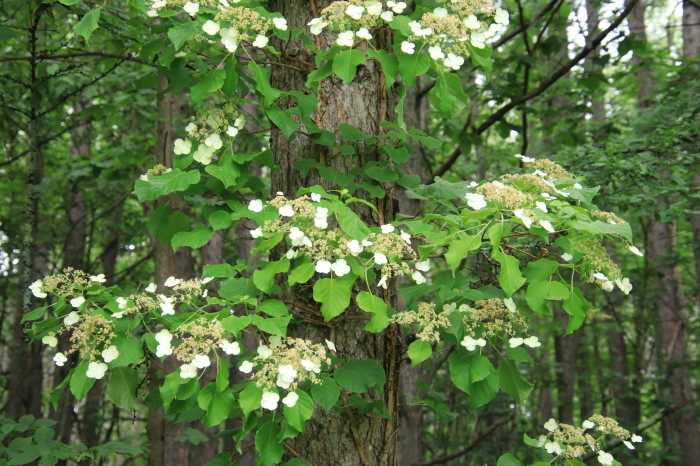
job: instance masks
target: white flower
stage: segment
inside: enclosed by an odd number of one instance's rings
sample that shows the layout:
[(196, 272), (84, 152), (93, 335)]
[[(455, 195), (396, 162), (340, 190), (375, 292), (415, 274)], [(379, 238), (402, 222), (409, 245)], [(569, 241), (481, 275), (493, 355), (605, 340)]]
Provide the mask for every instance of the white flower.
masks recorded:
[(213, 148), (214, 150), (218, 150), (219, 149), (223, 146), (223, 142), (220, 137), (218, 133), (213, 133), (207, 137), (204, 141), (205, 146)]
[[(532, 174), (535, 176), (538, 176), (544, 178), (548, 176), (547, 173), (542, 171), (538, 169), (539, 170), (535, 170)], [(544, 192), (543, 195), (544, 197)]]
[(67, 358), (63, 353), (59, 352), (53, 357), (53, 360), (57, 366), (63, 366), (66, 361), (67, 363)]
[(264, 359), (266, 359), (273, 354), (273, 351), (268, 346), (264, 345), (260, 345), (257, 349), (258, 354)]
[(206, 144), (201, 144), (193, 154), (193, 159), (198, 162), (204, 165), (208, 165), (211, 163), (214, 152), (214, 147), (210, 147), (205, 145)]
[(150, 283), (145, 289), (145, 291), (151, 293), (155, 293), (157, 288), (155, 283)]
[(278, 393), (270, 392), (265, 391), (262, 396), (261, 403), (261, 407), (262, 407), (268, 410), (276, 410), (278, 402), (280, 398)]
[(470, 29), (479, 29), (481, 25), (477, 18), (474, 14), (469, 15), (465, 20), (464, 18), (464, 23), (467, 28)]
[(513, 212), (515, 217), (520, 218), (523, 223), (525, 227), (529, 229), (532, 225), (532, 219), (525, 213), (524, 209), (517, 209)]
[(455, 303), (450, 303), (448, 304), (444, 304), (443, 307), (443, 311), (447, 313), (453, 312), (457, 308), (457, 304)]
[(167, 343), (158, 345), (156, 349), (156, 356), (160, 358), (161, 357), (168, 356), (172, 354), (173, 350), (169, 342)]
[(311, 193), (311, 200), (314, 202), (320, 202), (321, 200), (321, 195), (317, 193)]
[(643, 438), (641, 436), (634, 434), (633, 434), (631, 438), (632, 442), (636, 443), (640, 443), (643, 442)]
[(536, 207), (546, 213), (548, 212), (547, 206), (546, 203), (545, 203), (541, 201), (537, 201), (536, 203)]
[(101, 354), (103, 359), (104, 359), (105, 363), (108, 363), (114, 360), (119, 356), (119, 352), (116, 346), (114, 345), (110, 345), (110, 346), (104, 349)]
[(253, 369), (253, 363), (249, 361), (244, 361), (239, 367), (240, 372), (246, 373), (250, 373)]
[(627, 441), (623, 441), (623, 442), (630, 450), (634, 450), (635, 448), (633, 444), (631, 442)]
[(471, 38), (470, 38), (472, 46), (479, 48), (484, 48), (485, 46), (485, 41), (487, 38), (485, 34), (480, 32), (475, 32), (471, 34)]
[(192, 360), (191, 364), (197, 368), (203, 369), (210, 366), (211, 365), (211, 361), (210, 360), (207, 356), (202, 354), (197, 354), (199, 355), (195, 355), (194, 359)]
[(155, 334), (155, 340), (161, 344), (170, 344), (173, 338), (173, 335), (166, 329), (162, 329), (159, 333)]
[(280, 17), (271, 18), (274, 25), (277, 29), (283, 30), (287, 30), (288, 27), (286, 18)]
[(164, 295), (159, 295), (160, 305), (161, 310), (163, 316), (168, 315), (174, 315), (175, 311), (173, 302), (172, 298), (168, 297)]
[(551, 418), (544, 424), (544, 428), (550, 432), (552, 432), (558, 429), (558, 425), (555, 419)]
[(363, 39), (368, 40), (372, 39), (372, 35), (367, 28), (363, 27), (358, 30), (356, 34), (359, 38)]
[(556, 455), (560, 455), (563, 451), (561, 447), (558, 442), (549, 442), (545, 444), (545, 448), (548, 453)]
[(239, 36), (238, 32), (235, 28), (231, 27), (232, 28), (223, 28), (218, 32), (221, 37), (221, 41), (224, 46), (228, 51), (232, 53), (236, 51), (238, 46)]
[(363, 247), (357, 240), (352, 240), (346, 244), (352, 255), (356, 255), (362, 252), (364, 248)]
[(282, 401), (283, 404), (290, 408), (294, 407), (299, 398), (298, 394), (295, 392), (290, 392)]
[(563, 260), (567, 261), (567, 262), (573, 259), (573, 256), (571, 254), (567, 253), (563, 253), (561, 256)]
[(251, 230), (251, 232), (250, 233), (252, 238), (256, 238), (264, 236), (263, 235), (263, 233), (261, 229), (259, 228), (258, 228)]
[(280, 365), (278, 368), (279, 375), (280, 374), (293, 379), (297, 377), (297, 372), (292, 365)]
[(408, 233), (404, 231), (401, 231), (400, 234), (401, 237), (410, 247), (411, 243), (411, 235)]
[(459, 70), (462, 65), (464, 64), (465, 60), (464, 58), (453, 53), (448, 53), (448, 57), (444, 59), (444, 64), (449, 67), (455, 70)]
[(582, 423), (582, 428), (585, 430), (591, 429), (595, 427), (595, 423), (589, 420), (587, 420)]
[(184, 11), (185, 11), (192, 16), (196, 15), (199, 9), (199, 4), (197, 3), (188, 1), (183, 7)]
[(203, 24), (202, 28), (206, 33), (210, 35), (214, 35), (218, 33), (220, 29), (220, 25), (216, 22), (212, 20), (208, 20)]
[(180, 280), (175, 278), (172, 276), (171, 276), (167, 278), (164, 284), (165, 287), (172, 287), (176, 286), (180, 284)]
[(535, 158), (524, 156), (526, 155), (519, 154), (517, 154), (514, 156), (520, 159), (525, 163), (531, 162), (535, 162), (536, 160)]
[(258, 212), (262, 211), (263, 207), (263, 203), (262, 200), (256, 199), (252, 199), (254, 200), (251, 200), (248, 206), (248, 209), (253, 212)]
[(41, 288), (43, 284), (42, 280), (36, 280), (36, 281), (32, 283), (29, 287), (35, 297), (40, 298), (46, 298), (47, 294), (46, 293), (41, 291)]
[(578, 189), (583, 189), (583, 186), (579, 183), (575, 183), (573, 186), (573, 188)]
[(261, 34), (258, 34), (255, 39), (252, 45), (259, 48), (263, 48), (268, 45), (269, 39), (267, 36)]
[(522, 345), (524, 341), (524, 339), (522, 338), (510, 338), (509, 341), (509, 346), (512, 348), (518, 347)]
[(644, 255), (638, 248), (632, 245), (628, 245), (628, 249), (633, 253), (639, 256), (641, 256), (643, 257)]
[(332, 341), (325, 339), (325, 342), (330, 351), (337, 351), (335, 344)]
[(270, 348), (274, 348), (279, 347), (282, 343), (282, 337), (278, 335), (274, 335), (269, 338), (269, 346)]
[(320, 18), (314, 18), (306, 25), (310, 26), (310, 32), (315, 35), (319, 35), (322, 31), (324, 27), (326, 27), (329, 23), (325, 21), (324, 21)]
[(384, 224), (386, 225), (382, 225), (381, 228), (382, 233), (386, 234), (391, 233), (395, 230), (394, 226), (390, 224)]
[(346, 10), (345, 13), (352, 18), (356, 20), (360, 20), (365, 9), (363, 6), (351, 5), (349, 5)]
[(145, 13), (150, 17), (154, 17), (158, 16), (158, 11), (154, 9), (150, 9)]
[(512, 312), (516, 312), (516, 306), (513, 299), (511, 298), (507, 298), (503, 300), (504, 304), (509, 311)]
[(540, 220), (539, 223), (545, 230), (551, 233), (555, 233), (556, 230), (555, 230), (550, 222), (546, 220)]
[(474, 351), (477, 346), (482, 347), (486, 346), (486, 340), (482, 338), (476, 340), (469, 336), (465, 336), (463, 340), (460, 344), (465, 347), (469, 351)]
[(388, 263), (388, 259), (387, 256), (381, 253), (375, 253), (374, 256), (374, 260), (377, 265), (381, 265), (386, 264)]
[(504, 25), (504, 26), (509, 24), (509, 13), (505, 10), (501, 8), (496, 8), (495, 12), (494, 19), (496, 23)]
[(428, 48), (429, 55), (430, 55), (433, 60), (443, 59), (445, 56), (440, 46), (432, 46)]
[(547, 193), (541, 193), (541, 196), (547, 200), (554, 200), (557, 198)]
[(339, 34), (336, 43), (341, 46), (352, 46), (354, 42), (354, 32), (352, 31), (344, 31)]
[(470, 312), (473, 310), (466, 304), (461, 304), (458, 309), (460, 313), (461, 312)]
[(600, 272), (595, 272), (593, 275), (594, 278), (600, 280), (604, 281), (608, 280), (608, 277), (604, 274)]
[(186, 130), (190, 135), (195, 132), (197, 131), (197, 126), (194, 122), (190, 122), (185, 128), (185, 132)]
[(315, 266), (315, 270), (316, 272), (326, 274), (330, 272), (331, 270), (332, 265), (330, 261), (324, 260), (320, 260), (316, 262)]
[(525, 338), (523, 341), (525, 345), (530, 347), (533, 348), (539, 347), (542, 345), (541, 344), (536, 336), (530, 336), (532, 337)]
[(297, 252), (294, 248), (290, 248), (285, 255), (287, 258), (287, 259), (291, 260), (297, 257), (298, 253)]
[(401, 2), (387, 1), (387, 7), (391, 8), (395, 14), (401, 14), (406, 7), (407, 6), (405, 2)]
[(235, 342), (231, 342), (223, 340), (219, 344), (219, 345), (226, 354), (232, 355), (236, 355), (240, 354), (241, 349), (239, 343), (234, 341)]
[(427, 280), (426, 279), (419, 271), (417, 271), (413, 273), (411, 277), (416, 283), (417, 284), (421, 284), (426, 283)]
[(292, 246), (300, 246), (304, 245), (305, 233), (297, 227), (292, 227), (289, 232), (289, 237), (292, 243)]
[(47, 335), (42, 338), (42, 343), (46, 344), (51, 347), (56, 347), (58, 342), (57, 338), (53, 335)]
[(614, 459), (612, 455), (601, 450), (600, 450), (598, 454), (598, 460), (602, 465), (611, 466), (613, 463)]
[(105, 276), (104, 274), (97, 274), (99, 275), (89, 277), (90, 281), (96, 282), (99, 283), (103, 283), (106, 281)]
[(606, 280), (600, 284), (601, 288), (605, 291), (611, 292), (614, 289), (614, 285), (612, 281)]
[(627, 296), (630, 293), (633, 287), (629, 280), (630, 279), (626, 277), (622, 279), (617, 278), (615, 282), (620, 290), (624, 292)]
[(446, 8), (440, 7), (434, 9), (433, 13), (436, 17), (443, 18), (448, 16), (448, 11)]
[(315, 216), (317, 218), (327, 218), (329, 213), (329, 212), (328, 208), (321, 207), (317, 207), (316, 209)]
[(467, 193), (465, 196), (468, 206), (475, 210), (479, 210), (485, 207), (487, 203), (484, 196), (480, 194), (474, 193)]
[(115, 298), (118, 305), (118, 308), (123, 310), (127, 308), (128, 303), (127, 299), (122, 297)]
[(430, 270), (430, 262), (427, 258), (425, 261), (415, 263), (415, 268), (420, 271), (425, 272), (431, 271)]
[(351, 268), (344, 259), (340, 259), (331, 265), (332, 271), (339, 277), (346, 275), (351, 271)]
[(314, 217), (314, 225), (318, 228), (322, 229), (326, 229), (328, 227), (328, 223), (327, 218), (320, 218), (316, 217), (315, 219)]
[(67, 315), (64, 319), (64, 325), (69, 326), (71, 326), (76, 323), (80, 320), (80, 315), (75, 311), (73, 311)]
[(86, 377), (90, 378), (99, 379), (103, 377), (105, 373), (108, 368), (107, 364), (99, 362), (90, 362), (88, 366), (88, 370), (86, 372)]
[(403, 41), (401, 45), (401, 49), (403, 53), (409, 54), (413, 54), (415, 51), (415, 44), (408, 41)]
[(227, 135), (231, 136), (229, 137), (234, 137), (238, 134), (239, 130), (237, 127), (233, 126), (229, 126), (226, 131)]
[(184, 379), (191, 378), (195, 378), (197, 375), (197, 368), (192, 364), (183, 364), (180, 368), (180, 377)]
[(79, 296), (70, 300), (70, 303), (73, 307), (78, 308), (84, 303), (85, 303), (85, 299), (83, 296)]
[(387, 289), (387, 281), (388, 277), (387, 275), (383, 275), (377, 285), (379, 287), (384, 288), (382, 289)]
[(380, 16), (382, 20), (383, 20), (386, 22), (391, 22), (393, 19), (394, 14), (392, 11), (388, 10), (383, 12), (382, 12)]
[(285, 204), (285, 205), (279, 208), (278, 211), (281, 216), (290, 217), (294, 216), (294, 210), (292, 206), (288, 204)]

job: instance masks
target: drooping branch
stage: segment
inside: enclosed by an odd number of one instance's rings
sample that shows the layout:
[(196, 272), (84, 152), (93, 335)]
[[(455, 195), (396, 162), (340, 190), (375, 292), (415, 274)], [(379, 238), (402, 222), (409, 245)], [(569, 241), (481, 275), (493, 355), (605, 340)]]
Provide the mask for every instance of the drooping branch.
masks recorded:
[[(488, 129), (503, 118), (509, 111), (518, 106), (533, 99), (541, 94), (549, 88), (598, 47), (609, 34), (619, 26), (630, 13), (639, 0), (632, 0), (611, 25), (595, 37), (595, 39), (581, 49), (578, 54), (557, 70), (546, 80), (536, 88), (511, 101), (502, 107), (493, 114), (477, 128), (473, 130), (473, 134), (477, 136), (482, 134)], [(450, 170), (461, 154), (461, 149), (457, 147), (446, 162), (435, 172), (435, 176), (443, 176), (446, 172)]]
[[(145, 62), (138, 58), (128, 55), (113, 54), (102, 52), (78, 52), (74, 53), (51, 55), (41, 54), (34, 58), (39, 62), (46, 60), (60, 60), (69, 58), (84, 57), (99, 57), (119, 59), (123, 61), (129, 61), (154, 67), (158, 65), (153, 65)], [(0, 62), (17, 61), (32, 61), (32, 56), (18, 56), (16, 57), (4, 57), (0, 58)]]

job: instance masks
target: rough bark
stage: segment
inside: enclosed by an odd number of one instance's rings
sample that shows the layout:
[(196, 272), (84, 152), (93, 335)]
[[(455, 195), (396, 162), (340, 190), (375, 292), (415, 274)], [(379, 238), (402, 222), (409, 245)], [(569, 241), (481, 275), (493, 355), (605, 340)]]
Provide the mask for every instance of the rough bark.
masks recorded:
[[(401, 343), (399, 329), (392, 326), (380, 334), (372, 334), (363, 330), (366, 322), (358, 318), (337, 322), (331, 321), (330, 327), (303, 324), (290, 327), (288, 335), (320, 343), (327, 339), (335, 342), (340, 358), (376, 359), (384, 368), (387, 374), (387, 383), (383, 394), (370, 393), (371, 397), (383, 399), (392, 415), (388, 420), (363, 415), (348, 408), (335, 412), (326, 413), (318, 406), (312, 419), (306, 423), (306, 433), (288, 441), (290, 447), (311, 464), (356, 465), (396, 464), (398, 378)], [(348, 123), (368, 134), (380, 134), (379, 123), (388, 117), (389, 102), (378, 63), (372, 60), (360, 67), (352, 85), (347, 85), (334, 75), (324, 80), (318, 90), (319, 107), (315, 116), (315, 123), (336, 134), (339, 123)], [(296, 161), (306, 158), (313, 158), (343, 173), (379, 158), (378, 154), (359, 143), (353, 143), (356, 154), (350, 157), (342, 156), (300, 135), (289, 143), (279, 130), (273, 129), (271, 136), (271, 145), (278, 168), (272, 175), (272, 192), (280, 191), (293, 196), (299, 187), (319, 184), (329, 189), (336, 189), (333, 184), (321, 179), (314, 170), (303, 176), (293, 167)], [(287, 19), (291, 27), (303, 27), (314, 16), (312, 6), (320, 11), (331, 1), (281, 0), (270, 0), (270, 10), (281, 12)], [(284, 90), (308, 91), (305, 85), (306, 73), (293, 71), (283, 67), (272, 67), (271, 86)], [(357, 213), (367, 224), (375, 225), (393, 221), (394, 207), (390, 186), (384, 186), (388, 195), (377, 202), (378, 214), (367, 208), (358, 209)], [(317, 309), (319, 305), (312, 298), (311, 286), (296, 287), (285, 298), (308, 308)], [(289, 56), (311, 63), (315, 60), (300, 40), (293, 40), (280, 47)], [(392, 286), (381, 295), (390, 306), (395, 307), (396, 287)], [(323, 33), (318, 38), (322, 49), (328, 48), (334, 41), (334, 33)], [(385, 48), (390, 44), (383, 31), (378, 31), (374, 40), (377, 48)], [(343, 316), (366, 315), (352, 304)], [(346, 394), (342, 394), (341, 402), (345, 402)]]

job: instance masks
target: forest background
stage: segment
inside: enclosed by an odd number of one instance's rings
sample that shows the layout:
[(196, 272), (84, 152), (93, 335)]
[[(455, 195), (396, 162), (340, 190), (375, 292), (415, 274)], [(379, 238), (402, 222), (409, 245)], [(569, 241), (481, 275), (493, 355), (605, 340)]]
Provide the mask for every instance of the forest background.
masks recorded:
[[(580, 329), (565, 337), (569, 315), (553, 304), (554, 319), (534, 315), (529, 330), (543, 345), (530, 352), (537, 364), (520, 367), (535, 386), (529, 397), (517, 404), (503, 392), (487, 405), (476, 409), (445, 373), (454, 344), (417, 367), (402, 363), (398, 464), (493, 464), (505, 452), (527, 461), (533, 449), (523, 443), (523, 432), (536, 439), (549, 419), (576, 425), (596, 413), (611, 417), (646, 440), (633, 451), (621, 446), (612, 452), (623, 465), (692, 464), (700, 455), (697, 406), (700, 293), (700, 213), (697, 209), (700, 180), (700, 5), (694, 0), (679, 2), (632, 0), (618, 2), (555, 0), (505, 1), (501, 6), (510, 13), (510, 25), (495, 39), (491, 72), (469, 61), (457, 72), (469, 102), (461, 113), (447, 119), (431, 102), (432, 77), (423, 76), (407, 89), (404, 117), (408, 126), (421, 129), (441, 143), (416, 145), (401, 170), (429, 185), (438, 177), (450, 183), (488, 180), (523, 167), (515, 154), (552, 160), (584, 179), (587, 186), (600, 186), (597, 205), (629, 221), (643, 258), (610, 244), (607, 250), (634, 286), (630, 296), (589, 286), (585, 291), (591, 306)], [(53, 351), (40, 341), (26, 342), (22, 316), (39, 304), (27, 302), (26, 288), (35, 280), (70, 267), (103, 277), (130, 293), (172, 275), (184, 279), (201, 277), (205, 266), (249, 262), (255, 245), (249, 221), (215, 230), (203, 245), (173, 249), (159, 242), (208, 219), (204, 197), (169, 198), (167, 208), (187, 214), (168, 232), (148, 230), (159, 202), (139, 202), (133, 183), (157, 163), (172, 165), (174, 143), (205, 98), (195, 58), (187, 74), (168, 74), (172, 56), (160, 53), (167, 43), (161, 21), (146, 17), (143, 2), (17, 1), (0, 2), (0, 139), (4, 148), (0, 163), (0, 414), (45, 435), (40, 419), (53, 418), (55, 438), (67, 445), (102, 446), (98, 464), (225, 464), (232, 451), (237, 464), (254, 464), (255, 454), (246, 439), (242, 455), (235, 450), (231, 432), (241, 427), (232, 421), (206, 429), (198, 419), (155, 419), (149, 408), (149, 379), (138, 385), (140, 401), (130, 409), (109, 404), (104, 380), (96, 382), (79, 403), (66, 394), (55, 400), (48, 395), (67, 373), (52, 363)], [(251, 92), (242, 108), (247, 123), (236, 139), (236, 152), (257, 153), (269, 147), (271, 122), (258, 108)], [(398, 211), (407, 216), (421, 213), (421, 199), (410, 188), (397, 187)], [(249, 174), (259, 180), (248, 191), (270, 196), (270, 163), (253, 162)], [(274, 69), (290, 65), (249, 45), (239, 58)], [(235, 383), (244, 375), (231, 369)]]

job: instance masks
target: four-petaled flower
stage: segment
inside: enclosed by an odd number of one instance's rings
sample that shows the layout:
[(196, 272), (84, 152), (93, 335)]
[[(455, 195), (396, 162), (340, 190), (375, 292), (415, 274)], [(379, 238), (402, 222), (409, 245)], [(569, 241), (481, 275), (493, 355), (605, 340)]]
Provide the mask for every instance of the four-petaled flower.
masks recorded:
[(544, 428), (550, 432), (552, 432), (558, 429), (558, 425), (555, 419), (551, 418), (544, 424)]
[(114, 360), (119, 356), (119, 352), (116, 346), (114, 345), (110, 345), (110, 346), (104, 349), (101, 354), (105, 362), (108, 363)]
[(90, 362), (87, 370), (85, 374), (87, 378), (102, 379), (105, 373), (108, 368), (107, 364), (99, 362)]

